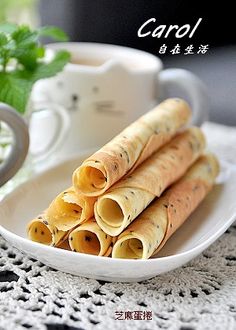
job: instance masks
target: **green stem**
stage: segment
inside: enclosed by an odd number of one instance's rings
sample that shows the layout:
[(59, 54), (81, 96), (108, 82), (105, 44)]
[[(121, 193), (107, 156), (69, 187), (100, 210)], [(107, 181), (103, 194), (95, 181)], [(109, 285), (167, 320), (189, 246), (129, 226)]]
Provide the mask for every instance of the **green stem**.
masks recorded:
[(5, 57), (4, 56), (3, 65), (2, 63), (3, 72), (6, 72), (7, 62), (8, 64), (8, 59)]

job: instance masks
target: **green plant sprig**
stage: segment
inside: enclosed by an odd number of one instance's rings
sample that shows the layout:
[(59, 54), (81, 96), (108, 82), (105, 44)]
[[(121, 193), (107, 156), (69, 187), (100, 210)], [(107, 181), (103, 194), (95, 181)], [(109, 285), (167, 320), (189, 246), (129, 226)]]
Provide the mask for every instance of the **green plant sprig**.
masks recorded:
[(64, 50), (60, 50), (56, 52), (54, 58), (49, 62), (44, 61), (45, 52), (45, 48), (40, 42), (40, 37), (49, 37), (58, 41), (67, 41), (68, 39), (67, 35), (59, 28), (52, 26), (46, 26), (32, 31), (29, 26), (24, 25), (18, 26), (14, 24), (5, 23), (5, 24), (0, 25), (0, 101), (9, 104), (19, 112), (23, 114), (26, 110), (27, 104), (30, 97), (31, 91), (35, 82), (41, 79), (51, 77), (55, 75), (63, 69), (65, 65), (70, 59), (70, 54)]

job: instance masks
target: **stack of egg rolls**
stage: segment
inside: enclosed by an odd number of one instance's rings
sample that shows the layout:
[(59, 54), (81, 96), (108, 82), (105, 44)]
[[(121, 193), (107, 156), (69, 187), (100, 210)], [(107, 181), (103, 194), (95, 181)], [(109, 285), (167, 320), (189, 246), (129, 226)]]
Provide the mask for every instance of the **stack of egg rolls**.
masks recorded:
[(97, 196), (102, 195), (105, 191), (126, 174), (130, 170), (135, 168), (166, 143), (182, 128), (187, 124), (191, 116), (191, 111), (188, 105), (184, 100), (178, 99), (168, 99), (130, 125), (112, 140), (94, 154), (84, 161), (82, 165), (73, 173), (73, 184), (76, 190), (88, 196)]
[(155, 197), (159, 197), (166, 188), (181, 177), (196, 159), (200, 156), (204, 149), (205, 145), (205, 141), (204, 136), (200, 129), (196, 127), (192, 127), (181, 133), (174, 138), (165, 146), (154, 154), (133, 171), (131, 175), (126, 176), (113, 186), (99, 198), (95, 204), (95, 217), (99, 226), (107, 233), (113, 236), (119, 235), (151, 202)]
[(191, 117), (191, 111), (187, 103), (180, 99), (167, 99), (154, 109), (143, 116), (129, 126), (112, 140), (82, 163), (74, 172), (72, 176), (72, 186), (60, 193), (43, 212), (29, 223), (27, 230), (29, 238), (37, 242), (82, 253), (117, 258), (146, 259), (158, 252), (168, 239), (188, 217), (200, 203), (212, 187), (219, 170), (219, 163), (213, 154), (204, 154), (206, 143), (204, 136), (200, 128), (195, 127), (185, 128)]
[(126, 228), (119, 236), (117, 241), (114, 246), (112, 253), (112, 257), (119, 258), (146, 259), (159, 251), (170, 237), (181, 225), (196, 208), (211, 189), (219, 172), (219, 164), (215, 156), (211, 154), (207, 154), (200, 157), (196, 163), (190, 168), (182, 178), (168, 189), (165, 192), (161, 197), (157, 199), (145, 210), (139, 215), (135, 221)]

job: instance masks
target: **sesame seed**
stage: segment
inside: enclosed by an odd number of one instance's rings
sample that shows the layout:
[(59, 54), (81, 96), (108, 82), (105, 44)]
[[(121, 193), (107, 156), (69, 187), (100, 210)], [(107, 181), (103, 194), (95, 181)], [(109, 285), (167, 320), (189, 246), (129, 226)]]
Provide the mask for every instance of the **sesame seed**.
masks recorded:
[(93, 239), (91, 237), (86, 235), (85, 237), (85, 241), (91, 242), (90, 241)]

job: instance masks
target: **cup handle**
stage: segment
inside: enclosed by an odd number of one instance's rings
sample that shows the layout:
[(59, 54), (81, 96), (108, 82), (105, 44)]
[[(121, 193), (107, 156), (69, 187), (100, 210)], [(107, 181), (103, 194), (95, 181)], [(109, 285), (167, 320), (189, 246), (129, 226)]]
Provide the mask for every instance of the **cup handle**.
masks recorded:
[(7, 159), (0, 166), (0, 186), (6, 183), (16, 173), (23, 163), (26, 157), (28, 151), (29, 145), (29, 137), (28, 128), (22, 117), (17, 113), (14, 109), (7, 105), (2, 103), (0, 106), (0, 120), (4, 122), (11, 128), (13, 135), (13, 144), (9, 155)]
[(39, 163), (45, 160), (60, 147), (67, 135), (70, 127), (70, 123), (71, 123), (70, 117), (66, 109), (62, 106), (58, 104), (49, 102), (48, 101), (45, 101), (37, 103), (37, 108), (35, 109), (36, 111), (32, 113), (33, 116), (42, 111), (51, 112), (52, 112), (57, 115), (53, 117), (58, 121), (57, 129), (49, 145), (43, 150), (35, 154), (33, 154), (33, 163)]
[(207, 92), (206, 87), (202, 81), (194, 74), (187, 70), (181, 69), (167, 69), (160, 72), (159, 77), (160, 84), (162, 93), (165, 98), (169, 96), (170, 88), (175, 87), (182, 93), (183, 92), (186, 97), (189, 101), (192, 108), (193, 112), (192, 124), (199, 126), (208, 119), (209, 103), (209, 98)]

